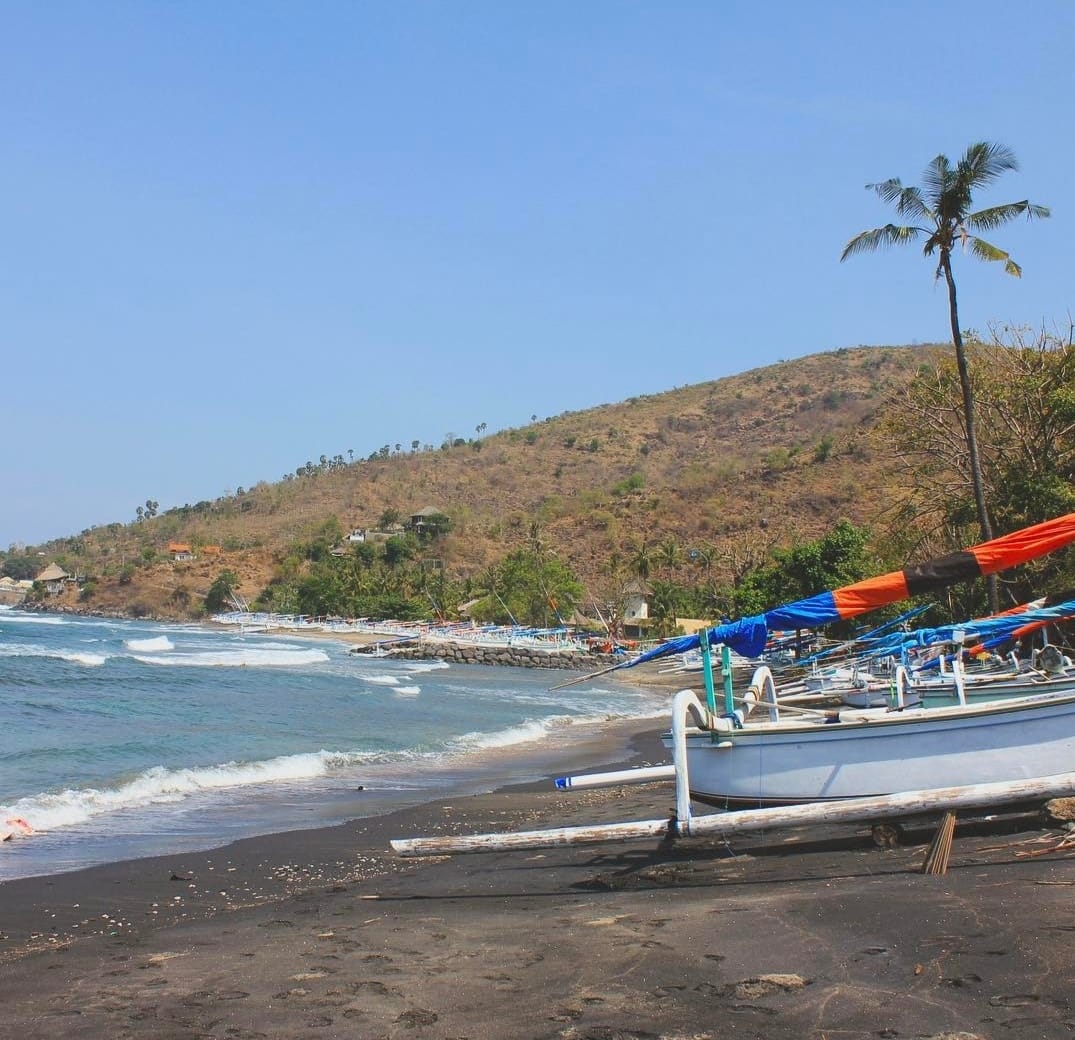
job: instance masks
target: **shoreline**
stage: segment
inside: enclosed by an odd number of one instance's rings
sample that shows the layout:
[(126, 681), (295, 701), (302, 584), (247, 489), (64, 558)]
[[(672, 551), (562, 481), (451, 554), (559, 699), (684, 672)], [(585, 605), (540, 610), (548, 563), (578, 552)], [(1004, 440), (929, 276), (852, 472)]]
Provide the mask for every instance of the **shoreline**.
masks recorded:
[[(0, 962), (82, 939), (89, 935), (115, 933), (115, 921), (125, 921), (121, 934), (129, 934), (136, 926), (153, 929), (159, 923), (151, 919), (164, 916), (174, 924), (187, 917), (231, 912), (302, 892), (302, 882), (354, 883), (356, 877), (343, 860), (319, 855), (317, 865), (307, 864), (300, 874), (258, 876), (251, 866), (256, 859), (259, 867), (270, 860), (308, 858), (307, 848), (340, 849), (356, 836), (383, 837), (383, 857), (395, 864), (398, 859), (388, 846), (396, 820), (404, 831), (412, 831), (416, 820), (434, 819), (448, 803), (552, 790), (551, 772), (545, 779), (503, 784), (486, 793), (434, 796), (417, 804), (368, 816), (356, 816), (340, 823), (252, 835), (208, 848), (120, 860), (52, 874), (40, 874), (0, 880)], [(664, 757), (659, 728), (633, 720), (621, 720), (595, 728), (578, 742), (576, 771), (649, 764)], [(235, 895), (215, 899), (205, 890), (193, 901), (185, 897), (177, 914), (165, 914), (177, 893), (173, 883), (157, 894), (167, 898), (130, 903), (126, 898), (104, 916), (88, 918), (83, 910), (93, 893), (121, 886), (143, 890), (152, 878), (195, 875), (207, 880), (219, 869)], [(380, 858), (370, 846), (367, 865)]]
[[(946, 875), (919, 873), (933, 831), (918, 825), (895, 848), (878, 848), (867, 824), (813, 826), (757, 833), (730, 842), (701, 837), (405, 859), (391, 852), (389, 840), (669, 818), (675, 799), (671, 783), (559, 791), (548, 774), (531, 782), (502, 784), (488, 793), (430, 795), (422, 804), (334, 825), (264, 834), (198, 852), (174, 853), (0, 882), (0, 1035), (36, 1040), (77, 1034), (81, 1040), (412, 1038), (419, 1040), (804, 1040), (875, 1037), (984, 1040), (1005, 1036), (1070, 1040), (1073, 1030), (1075, 851), (1032, 814), (960, 819)], [(544, 761), (579, 773), (667, 762), (657, 721), (620, 719), (597, 724)], [(652, 688), (656, 699), (689, 684), (690, 676), (654, 676), (647, 665), (608, 676)]]
[[(929, 832), (909, 836), (909, 844), (882, 851), (861, 826), (800, 829), (757, 835), (736, 846), (701, 838), (402, 860), (389, 851), (388, 839), (443, 833), (472, 833), (662, 817), (674, 800), (666, 783), (561, 793), (547, 781), (439, 802), (330, 828), (247, 839), (205, 854), (161, 857), (0, 885), (0, 992), (7, 1034), (26, 1040), (78, 1033), (81, 1038), (380, 1037), (620, 1040), (906, 1036), (992, 1040), (997, 1035), (1067, 1038), (1075, 1024), (1072, 997), (1075, 864), (1061, 854), (1019, 858), (1047, 837), (1026, 820), (959, 826), (947, 875), (918, 873)], [(639, 730), (590, 754), (580, 768), (642, 763), (661, 751), (655, 730)]]
[[(219, 828), (210, 821), (201, 827), (183, 832), (162, 831), (157, 842), (154, 822), (135, 823), (129, 838), (120, 831), (113, 840), (106, 831), (95, 836), (90, 821), (84, 853), (73, 846), (73, 855), (51, 847), (53, 838), (18, 837), (0, 845), (0, 885), (36, 877), (52, 877), (134, 859), (219, 849), (234, 841), (291, 831), (337, 826), (438, 798), (441, 793), (468, 793), (492, 789), (556, 769), (572, 771), (578, 754), (588, 760), (595, 746), (602, 748), (601, 760), (608, 760), (608, 747), (625, 743), (625, 733), (661, 725), (664, 708), (662, 691), (656, 687), (650, 691), (643, 675), (622, 686), (647, 688), (644, 700), (654, 708), (640, 716), (624, 718), (595, 711), (578, 725), (555, 729), (542, 738), (476, 751), (470, 768), (462, 759), (446, 765), (442, 775), (435, 770), (427, 771), (424, 782), (399, 788), (401, 794), (392, 794), (392, 785), (380, 786), (375, 766), (368, 778), (358, 766), (352, 787), (363, 794), (351, 794), (346, 782), (327, 786), (324, 794), (302, 795), (289, 799), (285, 818), (274, 817), (270, 795), (258, 817), (246, 821), (236, 813)], [(360, 644), (379, 641), (365, 634), (282, 629), (269, 638), (291, 638), (308, 645), (323, 643)], [(241, 801), (248, 809), (257, 810), (256, 790)], [(542, 684), (553, 684), (559, 676), (538, 679)], [(532, 682), (530, 669), (516, 673)], [(30, 824), (48, 830), (28, 813)], [(228, 626), (209, 625), (206, 630), (227, 630)], [(56, 829), (56, 841), (62, 840), (61, 829)], [(505, 672), (507, 684), (513, 683), (510, 673)], [(408, 786), (415, 786), (412, 794), (405, 793)], [(0, 907), (0, 929), (4, 918)]]

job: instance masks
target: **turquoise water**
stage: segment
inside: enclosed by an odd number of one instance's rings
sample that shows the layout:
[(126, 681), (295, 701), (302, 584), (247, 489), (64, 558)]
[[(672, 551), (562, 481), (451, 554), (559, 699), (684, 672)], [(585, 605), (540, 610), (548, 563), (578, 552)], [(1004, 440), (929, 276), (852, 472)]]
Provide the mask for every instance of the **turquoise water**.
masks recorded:
[(572, 745), (608, 719), (662, 717), (664, 701), (640, 690), (599, 679), (553, 692), (572, 672), (465, 666), (363, 657), (339, 640), (236, 633), (209, 628), (29, 613), (0, 607), (0, 821), (20, 816), (40, 833), (0, 844), (0, 879), (57, 872), (99, 863), (186, 849), (210, 848), (242, 836), (330, 824), (440, 797), (543, 776), (558, 752), (566, 767)]

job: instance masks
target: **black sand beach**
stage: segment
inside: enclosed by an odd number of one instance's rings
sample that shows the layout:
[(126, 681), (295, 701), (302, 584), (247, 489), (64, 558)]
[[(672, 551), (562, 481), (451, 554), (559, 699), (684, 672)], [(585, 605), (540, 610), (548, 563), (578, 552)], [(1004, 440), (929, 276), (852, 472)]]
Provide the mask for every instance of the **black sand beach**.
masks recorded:
[[(0, 885), (0, 1036), (107, 1038), (569, 1038), (575, 1040), (646, 1038), (1061, 1037), (1075, 1035), (1075, 865), (1067, 852), (1047, 852), (1066, 836), (1032, 815), (960, 824), (947, 874), (919, 874), (931, 831), (911, 832), (897, 849), (878, 849), (866, 826), (770, 832), (733, 846), (697, 839), (404, 860), (389, 851), (390, 838), (666, 817), (674, 804), (670, 785), (561, 793), (547, 783), (459, 799), (333, 828), (250, 839), (212, 852), (150, 859)], [(634, 762), (662, 760), (655, 732), (634, 737)]]

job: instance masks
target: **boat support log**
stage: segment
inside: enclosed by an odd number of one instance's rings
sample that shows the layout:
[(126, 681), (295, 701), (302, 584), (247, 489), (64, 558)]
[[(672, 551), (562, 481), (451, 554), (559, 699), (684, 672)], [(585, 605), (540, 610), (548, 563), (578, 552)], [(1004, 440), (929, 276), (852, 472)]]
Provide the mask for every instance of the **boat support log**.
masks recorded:
[(978, 808), (1075, 794), (1075, 771), (1046, 777), (829, 801), (704, 815), (677, 820), (654, 820), (509, 833), (497, 833), (393, 840), (390, 847), (403, 857), (558, 847), (566, 845), (601, 843), (657, 837), (702, 836), (725, 838), (744, 833), (814, 823), (833, 823), (895, 817), (933, 811)]

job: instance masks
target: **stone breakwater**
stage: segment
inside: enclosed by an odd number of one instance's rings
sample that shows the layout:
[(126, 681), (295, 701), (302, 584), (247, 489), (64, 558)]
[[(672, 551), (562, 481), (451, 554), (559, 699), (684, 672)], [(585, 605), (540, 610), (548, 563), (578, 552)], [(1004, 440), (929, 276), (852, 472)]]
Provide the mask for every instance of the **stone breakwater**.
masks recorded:
[(583, 672), (592, 672), (616, 664), (623, 663), (625, 659), (620, 655), (577, 652), (546, 651), (524, 647), (495, 647), (453, 643), (449, 644), (424, 644), (390, 649), (391, 658), (409, 660), (441, 660), (459, 664), (488, 665), (511, 667), (565, 669)]

